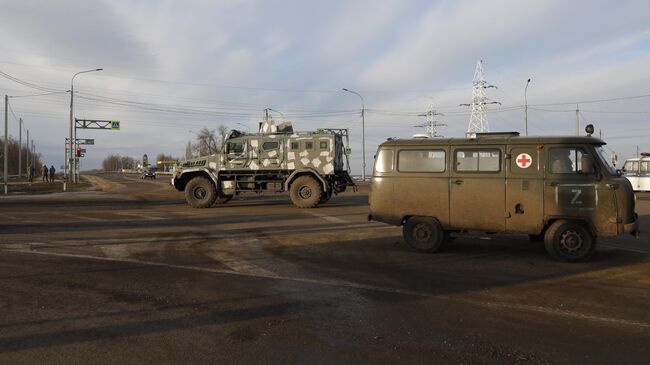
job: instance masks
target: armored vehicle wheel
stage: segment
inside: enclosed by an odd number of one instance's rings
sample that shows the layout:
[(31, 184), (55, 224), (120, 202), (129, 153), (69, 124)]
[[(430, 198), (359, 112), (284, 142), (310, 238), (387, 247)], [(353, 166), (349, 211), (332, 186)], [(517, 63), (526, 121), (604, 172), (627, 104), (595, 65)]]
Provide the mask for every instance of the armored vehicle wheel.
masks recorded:
[(217, 197), (217, 193), (213, 183), (205, 177), (195, 177), (188, 182), (185, 188), (185, 194), (188, 204), (196, 208), (206, 208), (210, 207), (214, 204)]
[(423, 252), (435, 252), (440, 248), (445, 238), (445, 233), (439, 223), (435, 218), (419, 217), (411, 217), (405, 222), (403, 229), (403, 236), (409, 246), (418, 251)]
[(321, 197), (323, 193), (320, 184), (312, 176), (300, 176), (291, 184), (290, 193), (290, 197), (294, 205), (300, 208), (312, 208), (317, 206), (321, 200)]
[(572, 262), (577, 262), (586, 261), (592, 256), (595, 251), (596, 245), (596, 239), (588, 228), (583, 223), (579, 222), (564, 220), (558, 220), (552, 224), (546, 232), (544, 237), (545, 247), (548, 253), (555, 259), (559, 261)]
[(231, 200), (233, 196), (231, 195), (221, 195), (217, 197), (215, 201), (215, 204), (224, 204)]
[(332, 191), (330, 190), (326, 193), (322, 193), (321, 198), (319, 202), (319, 204), (323, 204), (327, 202), (332, 196)]

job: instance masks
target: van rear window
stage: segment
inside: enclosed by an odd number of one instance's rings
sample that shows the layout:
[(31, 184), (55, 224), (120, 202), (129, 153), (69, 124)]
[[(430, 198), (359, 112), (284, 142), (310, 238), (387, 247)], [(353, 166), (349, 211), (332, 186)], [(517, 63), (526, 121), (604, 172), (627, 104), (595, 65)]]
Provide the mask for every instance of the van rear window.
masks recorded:
[(446, 169), (446, 154), (444, 150), (401, 150), (398, 154), (398, 170), (401, 172), (444, 172)]
[(456, 171), (463, 172), (500, 172), (500, 157), (501, 153), (500, 150), (492, 150), (487, 149), (483, 150), (456, 150)]

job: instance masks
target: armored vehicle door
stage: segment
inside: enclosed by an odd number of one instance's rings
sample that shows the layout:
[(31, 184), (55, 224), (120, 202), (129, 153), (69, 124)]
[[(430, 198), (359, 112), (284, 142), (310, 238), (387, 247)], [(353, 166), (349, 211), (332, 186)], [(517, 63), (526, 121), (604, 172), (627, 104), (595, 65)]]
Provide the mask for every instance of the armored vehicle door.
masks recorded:
[(544, 155), (543, 146), (531, 145), (512, 145), (507, 148), (509, 158), (505, 162), (508, 167), (506, 173), (507, 177), (506, 192), (506, 230), (510, 232), (518, 232), (532, 234), (538, 234), (542, 231), (544, 224), (543, 210), (544, 196)]
[(284, 159), (284, 148), (281, 139), (277, 138), (264, 138), (260, 141), (260, 145), (258, 151), (258, 157), (259, 161), (260, 169), (272, 169), (274, 170), (279, 168)]
[(450, 186), (450, 226), (455, 228), (472, 229), (488, 231), (505, 231), (505, 169), (503, 165), (504, 157), (504, 146), (498, 145), (487, 145), (485, 146), (457, 146), (452, 149), (453, 170), (451, 171)]
[(227, 169), (231, 170), (242, 169), (247, 167), (249, 160), (247, 151), (248, 147), (245, 139), (238, 139), (236, 140), (231, 140), (227, 141), (224, 151), (225, 155), (226, 165)]

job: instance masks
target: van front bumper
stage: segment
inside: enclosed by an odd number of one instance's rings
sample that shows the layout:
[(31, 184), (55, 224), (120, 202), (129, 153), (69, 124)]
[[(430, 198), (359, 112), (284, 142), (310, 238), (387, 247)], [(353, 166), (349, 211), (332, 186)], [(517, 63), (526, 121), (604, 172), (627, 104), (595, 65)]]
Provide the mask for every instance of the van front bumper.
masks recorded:
[(630, 234), (634, 236), (638, 239), (640, 237), (639, 222), (638, 215), (635, 213), (634, 221), (630, 223), (626, 224), (623, 225), (623, 232), (626, 234)]

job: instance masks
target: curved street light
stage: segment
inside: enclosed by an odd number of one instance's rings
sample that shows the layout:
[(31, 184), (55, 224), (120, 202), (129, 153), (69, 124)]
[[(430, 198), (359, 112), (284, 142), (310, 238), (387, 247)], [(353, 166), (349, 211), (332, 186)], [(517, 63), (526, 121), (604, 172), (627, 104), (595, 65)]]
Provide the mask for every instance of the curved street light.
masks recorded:
[(71, 84), (70, 93), (71, 94), (70, 107), (69, 144), (69, 161), (65, 161), (69, 167), (69, 180), (73, 183), (77, 183), (76, 172), (76, 156), (72, 155), (75, 150), (76, 140), (76, 128), (74, 128), (74, 114), (73, 107), (74, 85), (73, 85), (75, 77), (80, 74), (99, 71), (103, 71), (103, 68), (98, 68), (89, 70), (81, 71), (74, 74), (71, 80)]
[(365, 102), (362, 96), (358, 93), (352, 90), (346, 88), (342, 88), (343, 91), (351, 93), (357, 95), (361, 99), (362, 105), (361, 115), (362, 117), (362, 180), (365, 181), (366, 177), (365, 171), (366, 171), (365, 145)]

